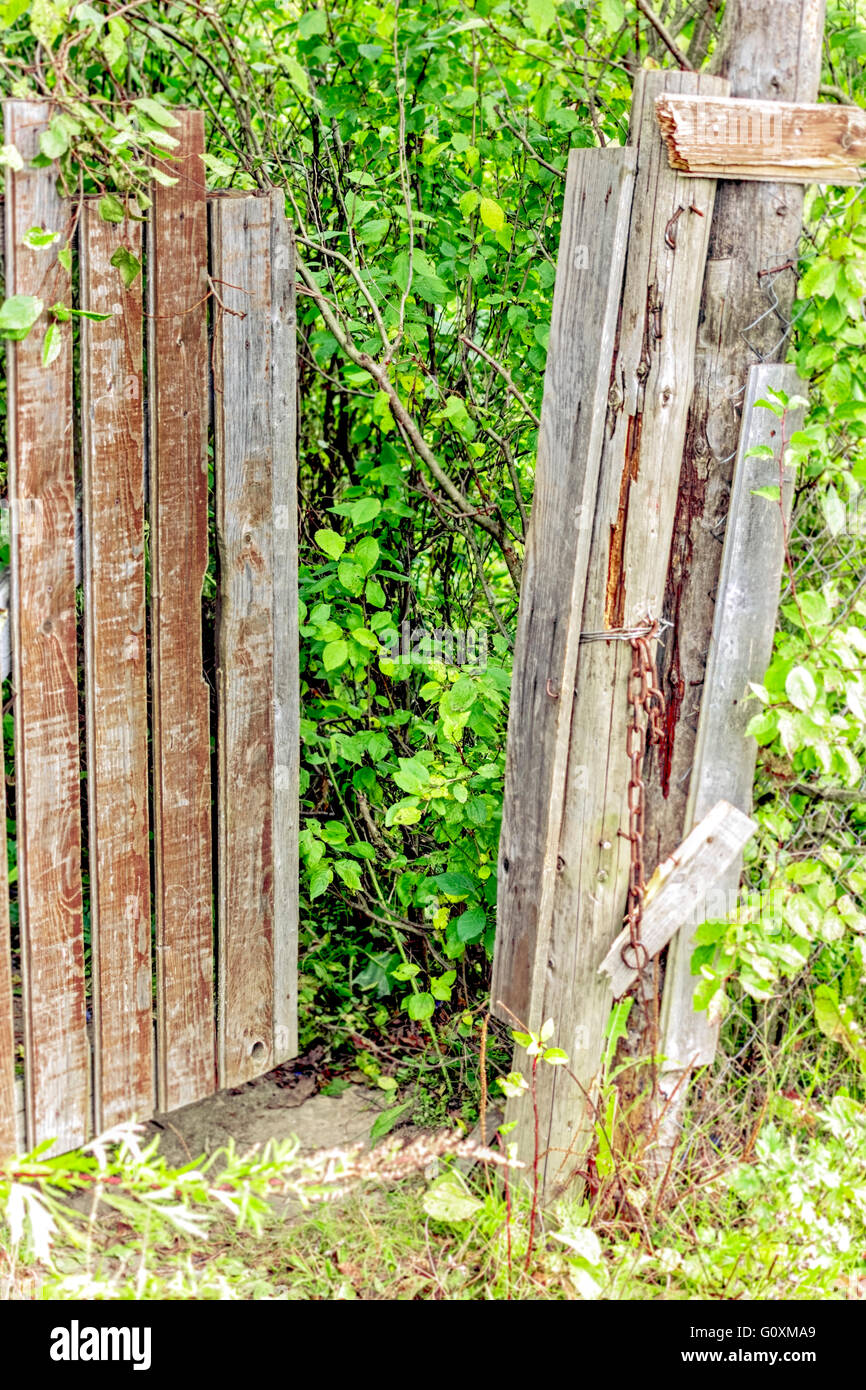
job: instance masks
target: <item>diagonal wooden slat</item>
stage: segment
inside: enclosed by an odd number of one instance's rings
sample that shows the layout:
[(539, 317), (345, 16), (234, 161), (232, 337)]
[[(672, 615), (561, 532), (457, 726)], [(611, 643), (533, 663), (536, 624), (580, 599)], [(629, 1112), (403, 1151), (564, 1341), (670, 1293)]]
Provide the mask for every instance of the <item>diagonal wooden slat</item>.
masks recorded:
[(148, 810), (147, 681), (144, 512), (144, 445), (141, 275), (128, 290), (110, 257), (121, 247), (141, 261), (141, 224), (103, 222), (93, 202), (82, 207), (79, 238), (81, 307), (86, 311), (112, 315), (105, 321), (81, 320), (81, 411), (85, 609), (85, 649), (94, 1064), (95, 1125), (99, 1131), (130, 1118), (148, 1118), (154, 1107), (153, 1012), (151, 976), (150, 857)]
[[(68, 323), (59, 332), (59, 353), (45, 366), (42, 362), (45, 317), (23, 341), (10, 343), (7, 348), (9, 481), (12, 510), (11, 568), (16, 750), (16, 816), (18, 835), (19, 899), (25, 1017), (25, 1072), (28, 1145), (54, 1138), (60, 1151), (85, 1141), (90, 1127), (82, 906), (75, 571), (74, 565), (75, 515), (72, 402), (72, 336)], [(36, 295), (46, 305), (70, 302), (70, 277), (57, 261), (57, 252), (71, 231), (69, 210), (57, 195), (55, 168), (32, 169), (29, 162), (39, 151), (39, 134), (46, 126), (50, 108), (38, 102), (12, 101), (5, 104), (5, 142), (16, 147), (26, 163), (23, 171), (7, 174), (6, 221), (6, 295)], [(60, 233), (60, 241), (37, 251), (22, 245), (26, 232), (35, 225)]]

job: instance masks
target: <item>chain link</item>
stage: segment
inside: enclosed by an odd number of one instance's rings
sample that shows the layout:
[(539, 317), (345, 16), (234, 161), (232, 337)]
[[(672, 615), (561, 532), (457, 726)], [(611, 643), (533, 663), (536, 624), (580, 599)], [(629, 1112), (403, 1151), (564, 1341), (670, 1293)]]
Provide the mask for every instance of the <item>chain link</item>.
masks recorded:
[(629, 938), (620, 952), (625, 965), (640, 972), (649, 962), (650, 957), (640, 935), (644, 896), (646, 888), (643, 850), (645, 795), (643, 768), (648, 732), (650, 745), (657, 745), (662, 739), (665, 714), (665, 700), (659, 687), (653, 647), (659, 633), (659, 622), (648, 617), (642, 632), (628, 636), (632, 653), (632, 664), (629, 678), (628, 698), (631, 714), (626, 736), (626, 749), (630, 764), (630, 778), (627, 791), (627, 804), (629, 823), (628, 835), (631, 847), (627, 918)]

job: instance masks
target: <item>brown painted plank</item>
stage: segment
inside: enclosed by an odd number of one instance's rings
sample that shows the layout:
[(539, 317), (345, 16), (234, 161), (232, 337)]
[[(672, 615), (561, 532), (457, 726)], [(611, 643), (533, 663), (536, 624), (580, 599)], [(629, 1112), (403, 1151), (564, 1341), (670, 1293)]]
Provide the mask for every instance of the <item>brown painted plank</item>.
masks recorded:
[[(640, 940), (650, 958), (656, 956), (687, 921), (696, 926), (710, 915), (706, 908), (710, 892), (735, 861), (740, 862), (743, 848), (757, 828), (756, 823), (727, 801), (721, 799), (704, 816), (674, 853), (658, 867), (647, 885), (643, 903)], [(626, 927), (615, 940), (599, 969), (599, 973), (607, 976), (614, 998), (619, 999), (637, 982), (638, 970), (634, 967), (635, 953), (630, 947), (630, 932)]]
[[(692, 359), (714, 186), (711, 181), (687, 181), (670, 168), (655, 118), (654, 98), (662, 90), (709, 93), (727, 90), (723, 79), (688, 73), (640, 73), (634, 93), (630, 142), (638, 147), (638, 165), (626, 257), (626, 269), (582, 619), (584, 634), (633, 626), (661, 609), (677, 489), (677, 461), (680, 457), (692, 384)], [(629, 843), (617, 833), (627, 828), (626, 796), (629, 768), (626, 752), (627, 688), (632, 656), (627, 641), (581, 643), (572, 711), (565, 803), (553, 887), (554, 900), (549, 937), (538, 941), (530, 1013), (531, 1027), (552, 1016), (558, 1042), (571, 1058), (571, 1069), (589, 1091), (600, 1064), (604, 1029), (612, 998), (597, 970), (623, 922), (629, 866)], [(565, 1154), (576, 1141), (579, 1150), (591, 1128), (581, 1089), (558, 1068), (541, 1069), (538, 1103), (543, 1117), (546, 1191), (552, 1193), (574, 1164)], [(518, 1119), (518, 1144), (524, 1154), (531, 1140), (531, 1116)], [(680, 206), (687, 210), (672, 222)]]
[(274, 532), (273, 541), (274, 720), (274, 1065), (298, 1054), (297, 989), (298, 929), (299, 744), (299, 706), (298, 557), (296, 434), (296, 355), (295, 252), (293, 237), (285, 216), (283, 192), (273, 192), (271, 263), (271, 408), (272, 412)]
[(505, 803), (499, 854), (496, 945), (490, 1001), (500, 1017), (526, 1019), (537, 940), (548, 932), (562, 812), (571, 712), (584, 595), (636, 163), (634, 149), (573, 150), (570, 154), (536, 468), (536, 486), (522, 582), (509, 719)]
[(95, 1125), (99, 1131), (131, 1118), (148, 1119), (154, 1108), (154, 1085), (149, 844), (144, 516), (144, 445), (141, 275), (128, 290), (110, 257), (123, 246), (141, 261), (141, 224), (102, 222), (94, 203), (82, 207), (79, 237), (81, 308), (112, 316), (104, 322), (81, 320), (81, 413), (85, 607), (85, 660), (93, 1001)]
[[(82, 912), (76, 617), (74, 559), (75, 507), (72, 413), (72, 336), (67, 324), (61, 334), (60, 353), (47, 368), (41, 365), (45, 318), (24, 341), (7, 345), (9, 486), (12, 509), (12, 610), (16, 745), (16, 812), (18, 828), (19, 896), (25, 1017), (27, 1141), (31, 1146), (53, 1136), (60, 1152), (84, 1141), (90, 1128)], [(69, 211), (56, 192), (56, 171), (51, 167), (35, 170), (26, 165), (20, 173), (7, 173), (6, 222), (6, 294), (37, 295), (44, 303), (69, 302), (70, 278), (55, 259), (61, 242), (36, 252), (21, 245), (25, 234), (34, 224), (69, 235)], [(5, 104), (5, 142), (16, 146), (26, 162), (34, 156), (49, 113), (44, 104), (16, 101)]]
[(180, 145), (166, 171), (179, 181), (172, 187), (155, 186), (147, 234), (151, 572), (151, 625), (154, 854), (157, 971), (157, 1065), (159, 1109), (169, 1110), (201, 1098), (215, 1089), (215, 1034), (213, 1010), (213, 944), (209, 698), (202, 665), (201, 592), (207, 565), (207, 437), (208, 415), (207, 268), (207, 218), (203, 163), (204, 133), (201, 112), (183, 111), (173, 132)]
[(273, 1056), (273, 783), (274, 779), (273, 488), (273, 443), (270, 388), (271, 198), (219, 198), (211, 204), (211, 264), (222, 304), (214, 305), (214, 390), (216, 524), (220, 563), (220, 600), (218, 650), (219, 1085), (235, 1086), (271, 1068)]
[(665, 93), (656, 103), (657, 117), (667, 145), (671, 166), (694, 176), (784, 182), (845, 184), (862, 182), (866, 150), (866, 114), (860, 107), (730, 98), (709, 98)]

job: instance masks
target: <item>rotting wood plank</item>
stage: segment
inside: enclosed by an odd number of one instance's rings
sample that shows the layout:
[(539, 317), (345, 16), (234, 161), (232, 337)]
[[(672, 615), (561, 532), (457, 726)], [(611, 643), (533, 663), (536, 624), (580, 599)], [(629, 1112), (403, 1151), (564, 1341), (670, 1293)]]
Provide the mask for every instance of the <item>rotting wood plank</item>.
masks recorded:
[(502, 1018), (527, 1016), (536, 942), (548, 933), (558, 849), (579, 638), (633, 188), (637, 152), (621, 148), (570, 152), (538, 448), (535, 493), (522, 583), (509, 720), (504, 816), (499, 851), (498, 919), (491, 999), (495, 1013)]
[(155, 1107), (151, 939), (144, 510), (144, 444), (141, 276), (127, 290), (110, 257), (123, 246), (141, 261), (141, 223), (131, 222), (105, 223), (90, 200), (82, 206), (79, 238), (81, 308), (112, 317), (104, 321), (81, 320), (81, 419), (84, 534), (85, 654), (91, 926), (95, 1127), (99, 1132), (127, 1119), (148, 1119)]
[[(725, 80), (691, 73), (640, 73), (634, 93), (630, 142), (638, 147), (638, 166), (627, 249), (625, 281), (582, 620), (583, 633), (609, 631), (660, 614), (676, 499), (677, 472), (670, 460), (680, 458), (692, 385), (692, 358), (714, 186), (712, 181), (686, 180), (670, 168), (654, 114), (654, 99), (662, 90), (716, 94), (728, 91)], [(627, 827), (626, 695), (631, 656), (627, 641), (581, 643), (572, 713), (565, 804), (555, 877), (552, 928), (548, 940), (538, 940), (530, 1013), (531, 1028), (550, 1016), (579, 1083), (589, 1093), (598, 1070), (611, 994), (597, 970), (623, 920), (629, 865), (628, 841), (617, 832)], [(558, 1068), (541, 1068), (538, 1077), (546, 1197), (567, 1180), (592, 1127), (582, 1090)], [(532, 1152), (531, 1115), (516, 1111), (519, 1152)]]
[(274, 812), (273, 816), (274, 900), (274, 1065), (298, 1054), (297, 975), (298, 964), (299, 718), (298, 540), (296, 438), (296, 325), (294, 240), (286, 217), (282, 190), (272, 193), (271, 296), (271, 423), (273, 442), (273, 582), (274, 700)]
[[(647, 886), (643, 907), (640, 940), (650, 958), (654, 957), (689, 919), (696, 926), (708, 916), (704, 906), (720, 878), (738, 858), (757, 827), (755, 822), (722, 799), (698, 823), (674, 853), (657, 868)], [(638, 971), (631, 963), (635, 954), (629, 950), (630, 934), (626, 927), (615, 940), (598, 971), (607, 976), (614, 998), (619, 1000), (638, 979)]]
[(863, 182), (866, 155), (866, 113), (860, 107), (753, 100), (742, 98), (711, 99), (667, 94), (657, 99), (656, 112), (673, 167), (694, 176), (783, 182), (847, 184)]
[[(74, 564), (75, 502), (72, 413), (72, 336), (68, 326), (59, 333), (60, 352), (46, 367), (42, 365), (45, 320), (22, 341), (7, 343), (9, 489), (12, 511), (11, 544), (13, 660), (20, 921), (24, 1002), (27, 1141), (31, 1147), (53, 1137), (60, 1152), (85, 1141), (90, 1127), (82, 906), (75, 579)], [(56, 168), (31, 168), (50, 112), (43, 102), (10, 101), (5, 104), (5, 142), (17, 148), (26, 165), (19, 173), (7, 171), (6, 222), (6, 294), (35, 295), (47, 304), (70, 301), (70, 278), (56, 258), (71, 230), (69, 210), (56, 191)], [(36, 251), (22, 245), (26, 231), (36, 225), (61, 234), (56, 244)]]
[(273, 1056), (273, 785), (274, 781), (273, 484), (273, 437), (271, 425), (271, 197), (215, 200), (210, 207), (213, 279), (219, 285), (221, 305), (216, 306), (213, 355), (214, 387), (216, 524), (220, 564), (220, 598), (218, 644), (218, 788), (219, 1080), (222, 1087), (240, 1084), (271, 1068)]
[[(686, 810), (731, 485), (749, 368), (758, 361), (777, 362), (784, 358), (797, 273), (792, 261), (802, 229), (803, 189), (791, 184), (722, 181), (718, 184), (701, 303), (695, 362), (695, 381), (681, 466), (676, 519), (670, 550), (663, 617), (671, 623), (658, 647), (659, 675), (667, 703), (665, 738), (661, 748), (648, 754), (645, 841), (647, 872), (674, 850), (687, 832)], [(824, 0), (776, 0), (772, 13), (748, 0), (727, 0), (721, 43), (713, 60), (717, 71), (729, 78), (734, 96), (810, 102), (817, 98), (824, 22)]]
[[(793, 471), (780, 463), (783, 441), (802, 425), (802, 409), (792, 409), (785, 422), (784, 437), (776, 414), (755, 404), (772, 388), (794, 395), (803, 387), (793, 366), (767, 364), (752, 368), (748, 379), (738, 455), (734, 474), (695, 755), (686, 814), (686, 829), (702, 819), (710, 807), (723, 798), (747, 814), (751, 807), (757, 745), (744, 731), (759, 706), (747, 698), (749, 683), (762, 681), (771, 657), (785, 551), (785, 536), (794, 487)], [(693, 1007), (695, 978), (691, 973), (695, 922), (691, 930), (678, 932), (669, 949), (661, 1016), (662, 1089), (669, 1095), (679, 1086), (678, 1094), (684, 1099), (686, 1087), (678, 1085), (683, 1072), (713, 1060), (719, 1025)], [(715, 887), (735, 899), (742, 866), (739, 855)], [(749, 449), (761, 445), (773, 447), (775, 457), (746, 457)], [(779, 503), (754, 493), (757, 488), (780, 487)], [(675, 1118), (672, 1111), (665, 1117), (669, 1128)]]
[(213, 941), (209, 697), (203, 673), (201, 599), (208, 554), (207, 511), (208, 344), (207, 337), (207, 215), (203, 164), (204, 130), (202, 113), (178, 110), (173, 135), (179, 142), (167, 172), (178, 181), (172, 187), (155, 186), (147, 230), (151, 581), (151, 646), (154, 856), (157, 982), (157, 1073), (159, 1110), (172, 1110), (210, 1094), (215, 1090), (215, 1034), (213, 1004)]

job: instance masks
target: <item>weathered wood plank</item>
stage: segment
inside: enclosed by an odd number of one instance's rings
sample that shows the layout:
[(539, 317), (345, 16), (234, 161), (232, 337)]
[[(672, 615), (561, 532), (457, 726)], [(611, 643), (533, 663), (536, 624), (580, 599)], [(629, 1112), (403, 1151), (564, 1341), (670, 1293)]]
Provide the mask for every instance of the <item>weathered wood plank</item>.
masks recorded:
[[(751, 807), (757, 745), (744, 731), (757, 706), (747, 695), (749, 682), (761, 682), (771, 657), (784, 557), (784, 535), (793, 495), (793, 473), (779, 463), (783, 434), (775, 414), (754, 404), (773, 387), (793, 396), (802, 386), (793, 367), (767, 364), (752, 368), (748, 379), (740, 440), (732, 488), (701, 712), (686, 817), (687, 831), (721, 798), (747, 813)], [(693, 1007), (695, 979), (689, 966), (694, 949), (694, 921), (692, 930), (677, 933), (668, 955), (661, 1019), (661, 1048), (672, 1089), (683, 1069), (713, 1061), (719, 1025), (711, 1023), (706, 1012), (696, 1013)], [(735, 894), (739, 882), (742, 859), (738, 856), (715, 886)], [(802, 410), (792, 410), (785, 422), (784, 439), (802, 425)], [(754, 494), (754, 489), (777, 485), (782, 489), (780, 504)], [(775, 458), (746, 457), (747, 451), (760, 444), (774, 448)]]
[(500, 1017), (527, 1018), (536, 941), (548, 934), (559, 840), (580, 629), (619, 304), (636, 163), (634, 149), (572, 150), (569, 162), (537, 458), (535, 493), (522, 584), (510, 709), (503, 827), (500, 839), (496, 947), (490, 1000)]
[[(75, 510), (72, 413), (72, 335), (67, 327), (60, 335), (60, 352), (48, 366), (41, 365), (45, 320), (24, 341), (7, 344), (9, 485), (12, 508), (12, 612), (16, 747), (16, 813), (18, 828), (19, 899), (25, 1015), (27, 1138), (31, 1146), (53, 1137), (60, 1152), (84, 1141), (89, 1129), (88, 1066), (82, 909), (76, 617), (74, 558)], [(6, 222), (6, 294), (37, 295), (45, 304), (70, 301), (70, 279), (55, 256), (70, 231), (69, 211), (56, 192), (56, 170), (30, 168), (50, 111), (43, 103), (14, 101), (5, 104), (5, 142), (16, 146), (26, 163), (21, 173), (7, 173)], [(26, 231), (37, 224), (62, 235), (53, 247), (32, 251), (22, 244)]]
[[(645, 840), (648, 870), (674, 850), (690, 827), (685, 817), (707, 656), (709, 650), (732, 476), (749, 368), (758, 360), (775, 363), (784, 358), (797, 271), (773, 271), (787, 261), (801, 234), (803, 189), (791, 184), (721, 181), (717, 190), (702, 297), (695, 361), (695, 381), (681, 466), (676, 520), (670, 551), (663, 617), (671, 623), (660, 644), (659, 671), (668, 706), (665, 743), (648, 757)], [(714, 61), (737, 97), (815, 101), (820, 74), (824, 0), (778, 0), (771, 12), (746, 0), (727, 0), (722, 39)], [(729, 797), (744, 810), (751, 804)]]
[(152, 1005), (144, 515), (144, 444), (141, 276), (127, 290), (110, 257), (122, 246), (141, 260), (141, 223), (106, 224), (89, 201), (82, 207), (79, 238), (81, 307), (111, 317), (103, 322), (81, 320), (81, 420), (84, 533), (85, 651), (94, 1066), (95, 1125), (101, 1131), (129, 1118), (147, 1119), (154, 1108), (153, 1009)]
[(15, 1081), (15, 1050), (13, 989), (12, 985), (8, 871), (6, 831), (6, 787), (4, 774), (3, 785), (0, 791), (0, 814), (2, 814), (3, 834), (0, 844), (0, 1160), (16, 1152), (18, 1148), (17, 1124), (18, 1096)]
[[(716, 93), (728, 90), (725, 81), (693, 73), (640, 73), (635, 90), (630, 141), (639, 148), (620, 320), (582, 620), (583, 632), (611, 631), (660, 613), (676, 501), (677, 471), (670, 462), (680, 457), (692, 384), (692, 358), (714, 186), (711, 181), (688, 181), (670, 168), (654, 114), (654, 97), (661, 91)], [(598, 1070), (611, 995), (597, 971), (623, 921), (629, 864), (629, 842), (618, 833), (627, 826), (626, 695), (631, 656), (627, 641), (589, 641), (580, 647), (571, 725), (565, 803), (555, 876), (552, 927), (548, 940), (538, 939), (530, 1015), (531, 1027), (551, 1016), (556, 1022), (558, 1042), (571, 1057), (571, 1069), (588, 1091)], [(544, 1125), (545, 1191), (552, 1194), (561, 1173), (571, 1170), (566, 1152), (587, 1138), (588, 1120), (583, 1094), (570, 1078), (549, 1067), (540, 1073), (539, 1103)], [(531, 1116), (518, 1118), (518, 1145), (528, 1150)]]
[[(692, 830), (678, 849), (657, 868), (647, 886), (643, 907), (640, 938), (649, 958), (655, 957), (688, 920), (695, 927), (709, 915), (702, 909), (716, 883), (738, 858), (757, 827), (755, 822), (725, 801), (719, 801)], [(606, 976), (615, 999), (620, 998), (638, 980), (638, 971), (631, 963), (635, 953), (629, 950), (630, 934), (626, 927), (617, 938), (599, 968), (599, 973)]]
[(845, 184), (862, 182), (866, 152), (866, 114), (859, 106), (819, 105), (738, 98), (699, 98), (666, 93), (657, 100), (656, 110), (672, 167), (695, 176), (784, 182)]
[(273, 627), (274, 656), (274, 813), (273, 850), (274, 868), (274, 1066), (298, 1054), (297, 987), (298, 936), (299, 738), (299, 653), (297, 569), (298, 561), (296, 429), (296, 356), (295, 255), (294, 240), (285, 216), (283, 192), (273, 192), (271, 260), (271, 425), (273, 440)]
[(219, 1085), (235, 1086), (269, 1069), (273, 1054), (273, 658), (273, 445), (270, 386), (271, 198), (217, 200), (211, 207), (212, 272), (224, 307), (216, 306), (213, 348), (216, 524), (220, 563), (220, 599), (218, 645), (218, 847)]
[(152, 723), (157, 995), (158, 1108), (167, 1111), (211, 1094), (215, 1087), (215, 1032), (213, 1010), (213, 943), (209, 699), (202, 665), (201, 592), (207, 565), (207, 427), (208, 423), (207, 260), (207, 217), (203, 168), (204, 132), (201, 112), (177, 111), (180, 124), (172, 131), (179, 144), (168, 172), (179, 181), (172, 187), (155, 186), (147, 233), (151, 576)]

